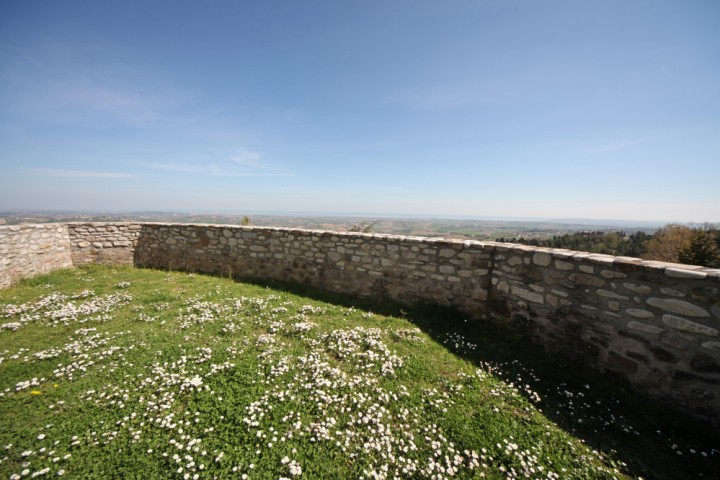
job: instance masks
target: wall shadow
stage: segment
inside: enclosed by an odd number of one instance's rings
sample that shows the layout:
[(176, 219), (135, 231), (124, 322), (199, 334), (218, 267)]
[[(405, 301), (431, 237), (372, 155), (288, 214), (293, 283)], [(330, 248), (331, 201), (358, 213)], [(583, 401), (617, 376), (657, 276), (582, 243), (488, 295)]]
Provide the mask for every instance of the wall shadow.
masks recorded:
[[(519, 325), (499, 326), (488, 320), (473, 319), (456, 309), (430, 304), (406, 305), (390, 299), (365, 298), (320, 290), (315, 287), (277, 280), (242, 278), (235, 281), (274, 289), (345, 307), (352, 307), (384, 315), (408, 319), (437, 342), (459, 357), (477, 366), (494, 365), (496, 375), (515, 384), (529, 385), (542, 399), (538, 405), (545, 416), (569, 433), (595, 449), (602, 451), (627, 464), (627, 471), (632, 475), (668, 480), (706, 478), (714, 478), (720, 470), (720, 438), (715, 427), (679, 411), (669, 404), (645, 396), (618, 374), (596, 371), (562, 352), (549, 352), (532, 342)], [(675, 444), (694, 446), (696, 455), (686, 451), (680, 456), (671, 446)], [(465, 341), (475, 345), (471, 350), (447, 340), (460, 334)], [(519, 389), (519, 393), (529, 398), (527, 390)], [(703, 450), (708, 457), (699, 458)]]

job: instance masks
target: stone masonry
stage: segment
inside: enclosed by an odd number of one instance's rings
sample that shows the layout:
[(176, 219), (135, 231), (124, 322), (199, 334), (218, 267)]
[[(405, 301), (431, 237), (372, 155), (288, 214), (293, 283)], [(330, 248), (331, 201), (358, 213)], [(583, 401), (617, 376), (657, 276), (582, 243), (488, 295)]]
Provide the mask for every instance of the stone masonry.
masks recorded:
[(73, 266), (70, 254), (70, 242), (68, 236), (68, 227), (64, 224), (23, 224), (25, 225), (0, 226), (0, 288), (7, 288), (21, 279), (63, 268), (68, 268)]
[(71, 248), (72, 261), (74, 265), (93, 264), (133, 264), (134, 252), (138, 237), (142, 228), (142, 224), (134, 223), (68, 223), (68, 229)]
[[(545, 348), (582, 360), (598, 369), (620, 373), (647, 396), (664, 399), (698, 416), (720, 424), (720, 270), (628, 258), (490, 242), (460, 241), (403, 236), (237, 226), (142, 223), (73, 223), (62, 225), (0, 227), (0, 286), (6, 286), (20, 278), (57, 268), (88, 263), (125, 263), (145, 267), (181, 270), (243, 277), (287, 280), (338, 292), (367, 297), (388, 297), (405, 303), (430, 302), (455, 307), (478, 320), (484, 318), (519, 329)], [(58, 261), (49, 263), (37, 243), (50, 231), (56, 236), (44, 243)]]

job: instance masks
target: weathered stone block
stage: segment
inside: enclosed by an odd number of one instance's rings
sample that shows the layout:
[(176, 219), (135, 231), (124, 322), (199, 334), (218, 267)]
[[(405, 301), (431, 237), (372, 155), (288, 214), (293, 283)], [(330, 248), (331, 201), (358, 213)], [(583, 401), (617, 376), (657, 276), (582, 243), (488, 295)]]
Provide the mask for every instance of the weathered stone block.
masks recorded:
[(659, 334), (665, 332), (665, 329), (656, 326), (643, 323), (636, 321), (631, 321), (627, 323), (627, 328), (649, 334)]
[(442, 248), (438, 253), (439, 256), (444, 258), (448, 258), (453, 257), (455, 256), (457, 252), (453, 249), (449, 248)]
[(506, 294), (510, 292), (510, 286), (507, 282), (503, 281), (501, 281), (497, 284), (496, 289), (501, 293), (502, 293)]
[(670, 267), (665, 269), (665, 275), (674, 278), (684, 278), (699, 279), (703, 279), (707, 277), (707, 273), (700, 271), (689, 269), (683, 269)]
[(663, 323), (673, 328), (694, 333), (710, 336), (718, 336), (719, 332), (718, 330), (674, 315), (666, 314), (662, 318)]
[(556, 260), (554, 264), (556, 269), (563, 271), (572, 270), (575, 268), (574, 264), (569, 262), (567, 262), (560, 260)]
[(601, 272), (601, 276), (605, 278), (612, 279), (622, 279), (627, 278), (627, 275), (621, 272), (619, 272), (611, 270), (602, 270)]
[(544, 304), (544, 299), (542, 294), (536, 293), (513, 285), (511, 288), (511, 293), (525, 300), (530, 301), (535, 303)]
[(578, 273), (574, 273), (569, 276), (569, 280), (570, 280), (581, 285), (584, 285), (597, 287), (601, 287), (605, 285), (606, 281), (604, 280), (590, 275)]
[(507, 260), (508, 265), (512, 267), (522, 264), (523, 262), (522, 258), (518, 256), (514, 256)]
[(617, 293), (607, 290), (601, 289), (596, 290), (596, 294), (602, 297), (606, 298), (610, 298), (620, 300), (629, 300), (629, 297), (617, 294)]
[(552, 261), (552, 258), (550, 254), (546, 252), (535, 252), (532, 258), (533, 264), (544, 267), (549, 266)]
[(647, 304), (660, 309), (671, 312), (683, 315), (695, 317), (709, 317), (710, 315), (705, 309), (693, 304), (682, 300), (672, 299), (664, 299), (653, 297), (647, 299)]
[(636, 318), (643, 319), (653, 318), (656, 315), (650, 311), (642, 309), (629, 308), (631, 309), (626, 309), (625, 312), (629, 315)]
[(665, 288), (661, 288), (660, 290), (664, 295), (676, 297), (685, 297), (685, 293), (682, 292), (672, 288), (667, 287)]

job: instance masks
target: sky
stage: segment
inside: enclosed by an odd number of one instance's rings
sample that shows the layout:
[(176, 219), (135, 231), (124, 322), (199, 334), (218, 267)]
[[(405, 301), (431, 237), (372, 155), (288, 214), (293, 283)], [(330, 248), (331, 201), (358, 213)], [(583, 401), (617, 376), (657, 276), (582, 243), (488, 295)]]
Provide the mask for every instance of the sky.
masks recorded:
[(37, 209), (67, 210), (223, 212), (245, 214), (273, 212), (449, 216), (475, 218), (581, 218), (697, 222), (720, 222), (720, 3), (716, 0), (642, 0), (244, 1), (9, 1), (0, 2), (0, 210)]

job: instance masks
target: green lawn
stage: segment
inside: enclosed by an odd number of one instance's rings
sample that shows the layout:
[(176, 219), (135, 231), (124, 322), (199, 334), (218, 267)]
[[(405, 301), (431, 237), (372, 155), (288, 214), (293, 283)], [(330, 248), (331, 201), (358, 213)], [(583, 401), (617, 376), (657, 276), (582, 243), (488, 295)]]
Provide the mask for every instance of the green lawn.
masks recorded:
[(628, 393), (624, 384), (543, 353), (505, 332), (438, 308), (377, 303), (280, 284), (242, 283), (225, 278), (124, 267), (92, 267), (62, 271), (28, 280), (0, 294), (0, 477), (18, 478), (63, 475), (72, 478), (328, 478), (684, 478), (713, 477), (718, 467), (719, 448), (713, 430)]

